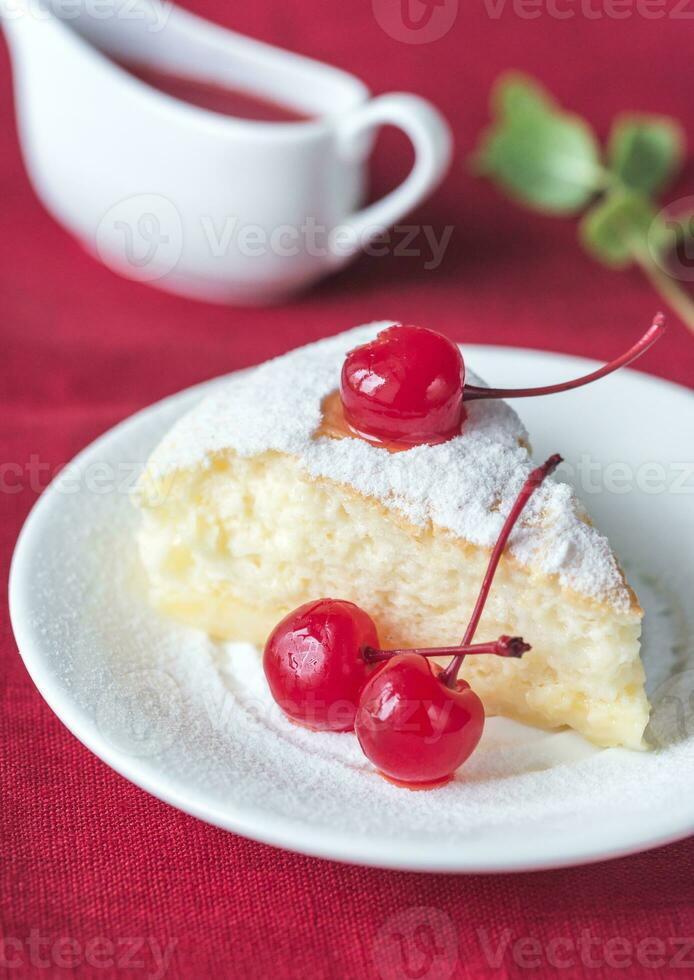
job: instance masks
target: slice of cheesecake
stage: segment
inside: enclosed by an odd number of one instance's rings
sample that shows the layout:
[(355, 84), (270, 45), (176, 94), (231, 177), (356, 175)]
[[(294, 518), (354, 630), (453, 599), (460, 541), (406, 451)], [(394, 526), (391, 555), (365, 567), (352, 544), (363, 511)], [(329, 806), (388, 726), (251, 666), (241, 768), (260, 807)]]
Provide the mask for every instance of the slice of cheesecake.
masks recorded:
[[(376, 620), (382, 647), (429, 647), (459, 643), (477, 596), (491, 548), (515, 496), (532, 466), (525, 430), (516, 413), (503, 401), (470, 402), (462, 433), (448, 442), (392, 452), (340, 431), (330, 419), (345, 353), (388, 325), (378, 322), (300, 349), (222, 382), (167, 434), (150, 459), (135, 496), (142, 513), (139, 545), (154, 605), (163, 612), (219, 638), (250, 641), (261, 646), (280, 618), (302, 603), (325, 596), (352, 600)], [(571, 726), (599, 745), (640, 748), (649, 713), (639, 649), (642, 612), (605, 537), (592, 525), (569, 485), (551, 480), (537, 492), (510, 539), (477, 634), (478, 639), (520, 634), (533, 646), (521, 661), (479, 656), (467, 658), (462, 673), (484, 700), (486, 710), (545, 728)]]

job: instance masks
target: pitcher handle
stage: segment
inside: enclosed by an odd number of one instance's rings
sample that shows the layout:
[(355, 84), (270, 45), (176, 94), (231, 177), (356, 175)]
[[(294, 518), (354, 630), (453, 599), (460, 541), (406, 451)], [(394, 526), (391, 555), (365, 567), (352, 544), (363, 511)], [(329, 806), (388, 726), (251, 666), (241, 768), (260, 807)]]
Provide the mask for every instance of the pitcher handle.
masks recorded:
[(447, 122), (435, 107), (423, 98), (408, 93), (391, 93), (375, 98), (350, 114), (340, 126), (338, 133), (338, 152), (345, 158), (361, 157), (363, 150), (363, 134), (383, 124), (395, 125), (408, 136), (414, 146), (415, 160), (411, 171), (401, 184), (382, 198), (346, 218), (334, 233), (335, 237), (339, 233), (341, 243), (338, 250), (335, 240), (331, 241), (330, 256), (336, 265), (343, 263), (415, 208), (438, 184), (447, 170), (452, 154), (452, 135)]

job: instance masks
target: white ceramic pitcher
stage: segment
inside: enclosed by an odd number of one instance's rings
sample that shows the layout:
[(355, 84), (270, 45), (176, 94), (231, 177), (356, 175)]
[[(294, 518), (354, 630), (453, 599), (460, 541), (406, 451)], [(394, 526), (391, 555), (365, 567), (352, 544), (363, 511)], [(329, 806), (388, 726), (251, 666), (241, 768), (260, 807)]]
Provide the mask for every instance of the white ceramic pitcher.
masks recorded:
[[(108, 265), (123, 274), (184, 295), (220, 302), (269, 303), (305, 286), (348, 261), (373, 239), (418, 204), (439, 182), (449, 162), (452, 142), (447, 124), (429, 103), (412, 94), (389, 94), (373, 98), (363, 83), (345, 72), (222, 29), (160, 0), (0, 0), (4, 25), (12, 55), (20, 136), (27, 167), (36, 191), (52, 214)], [(120, 60), (225, 86), (286, 105), (312, 118), (296, 122), (265, 122), (229, 117), (180, 101), (141, 81), (117, 64)], [(385, 123), (402, 128), (415, 146), (415, 163), (404, 183), (375, 203), (360, 210), (374, 130)]]

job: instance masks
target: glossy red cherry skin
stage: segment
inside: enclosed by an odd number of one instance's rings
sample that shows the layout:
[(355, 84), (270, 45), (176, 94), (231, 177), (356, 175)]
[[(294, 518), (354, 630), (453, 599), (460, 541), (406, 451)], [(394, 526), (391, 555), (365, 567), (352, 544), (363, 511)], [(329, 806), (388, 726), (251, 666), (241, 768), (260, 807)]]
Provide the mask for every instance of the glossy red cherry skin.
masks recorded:
[(438, 678), (439, 668), (417, 654), (403, 654), (388, 661), (367, 682), (362, 692), (354, 728), (363, 751), (376, 768), (390, 780), (416, 788), (439, 785), (450, 780), (457, 769), (472, 754), (480, 739), (484, 725), (483, 703), (465, 681), (457, 680), (455, 688), (448, 688)]
[(456, 344), (437, 332), (414, 325), (396, 325), (380, 332), (374, 340), (349, 352), (342, 368), (340, 393), (346, 422), (358, 433), (395, 445), (411, 445), (443, 442), (460, 433), (463, 417), (464, 361)]
[(367, 613), (351, 602), (324, 598), (301, 606), (285, 617), (275, 628), (268, 639), (264, 650), (263, 667), (273, 698), (291, 719), (314, 730), (339, 732), (352, 731), (360, 693), (366, 680), (375, 668), (363, 659), (360, 652), (367, 646), (378, 648), (378, 638), (375, 625)]

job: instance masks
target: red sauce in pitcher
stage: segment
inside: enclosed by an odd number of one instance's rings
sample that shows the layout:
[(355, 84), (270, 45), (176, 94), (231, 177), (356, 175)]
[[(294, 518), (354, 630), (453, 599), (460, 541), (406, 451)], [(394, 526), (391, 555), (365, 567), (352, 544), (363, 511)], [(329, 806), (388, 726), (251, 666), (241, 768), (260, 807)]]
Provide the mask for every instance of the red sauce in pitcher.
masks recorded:
[(144, 65), (128, 62), (119, 65), (132, 75), (152, 87), (183, 102), (230, 117), (265, 122), (300, 122), (310, 120), (310, 116), (289, 107), (237, 89)]

